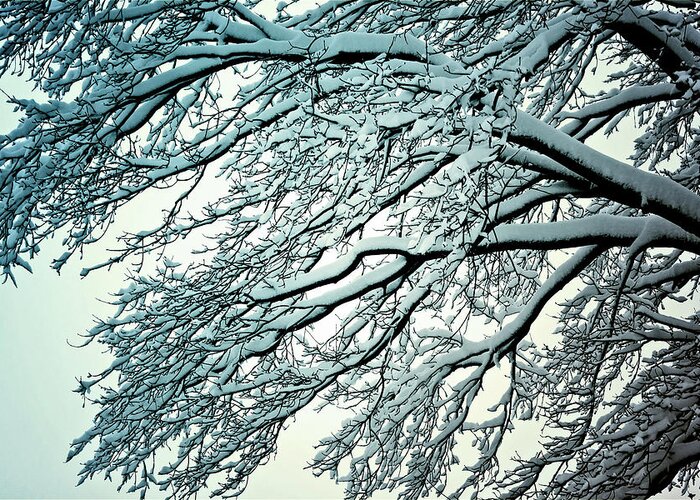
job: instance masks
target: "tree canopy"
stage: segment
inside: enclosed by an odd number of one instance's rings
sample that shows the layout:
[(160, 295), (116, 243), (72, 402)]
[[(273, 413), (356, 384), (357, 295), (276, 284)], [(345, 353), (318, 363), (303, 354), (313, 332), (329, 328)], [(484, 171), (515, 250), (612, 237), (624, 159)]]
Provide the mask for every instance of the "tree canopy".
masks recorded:
[[(79, 391), (98, 406), (93, 426), (74, 442), (68, 458), (83, 452), (82, 478), (116, 474), (135, 492), (157, 486), (182, 499), (209, 485), (215, 495), (240, 495), (250, 475), (275, 452), (278, 435), (300, 410), (321, 401), (347, 408), (348, 418), (320, 443), (311, 468), (344, 481), (348, 498), (363, 498), (385, 488), (411, 500), (426, 494), (502, 498), (647, 498), (675, 482), (685, 488), (697, 476), (700, 453), (700, 325), (696, 294), (700, 272), (700, 13), (691, 0), (498, 0), (488, 1), (342, 0), (280, 2), (276, 7), (252, 0), (9, 0), (0, 4), (0, 74), (27, 74), (48, 97), (43, 101), (12, 98), (23, 118), (17, 128), (0, 139), (0, 264), (11, 281), (49, 236), (60, 235), (66, 252), (53, 260), (56, 270), (103, 236), (125, 205), (160, 189), (171, 201), (159, 224), (124, 233), (111, 256), (82, 272), (155, 255), (159, 266), (136, 273), (115, 297), (116, 314), (98, 322), (88, 335), (114, 353), (112, 365), (80, 381)], [(507, 461), (499, 452), (505, 435), (530, 418), (542, 424), (541, 448)], [(597, 136), (632, 156), (609, 155), (592, 145)], [(548, 311), (555, 316), (554, 332), (532, 328)], [(485, 388), (490, 377), (502, 380), (496, 399)], [(188, 236), (193, 255), (174, 254)], [(473, 445), (465, 455), (458, 446), (465, 438)], [(479, 403), (491, 397), (486, 419)]]

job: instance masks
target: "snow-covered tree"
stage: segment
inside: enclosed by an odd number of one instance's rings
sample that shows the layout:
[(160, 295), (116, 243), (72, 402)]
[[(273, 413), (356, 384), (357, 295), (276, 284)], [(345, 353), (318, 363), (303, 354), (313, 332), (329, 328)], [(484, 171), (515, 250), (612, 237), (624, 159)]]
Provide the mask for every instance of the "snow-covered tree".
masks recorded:
[[(159, 190), (169, 204), (160, 223), (123, 234), (115, 254), (83, 271), (156, 256), (157, 267), (136, 272), (116, 297), (117, 311), (89, 333), (114, 354), (114, 362), (101, 373), (81, 380), (80, 391), (99, 406), (92, 428), (74, 442), (70, 457), (90, 447), (81, 478), (115, 473), (142, 493), (155, 484), (182, 499), (209, 485), (216, 494), (237, 495), (252, 472), (275, 452), (277, 436), (302, 408), (324, 401), (347, 409), (347, 419), (318, 446), (313, 472), (337, 474), (352, 499), (386, 488), (412, 500), (425, 493), (482, 498), (647, 498), (675, 481), (684, 487), (696, 477), (700, 448), (700, 326), (696, 292), (700, 272), (700, 14), (691, 0), (498, 0), (486, 1), (344, 0), (282, 2), (276, 7), (249, 0), (7, 0), (0, 4), (0, 72), (27, 74), (47, 96), (45, 101), (13, 99), (23, 117), (17, 129), (0, 139), (0, 262), (9, 280), (54, 233), (62, 236), (65, 253), (54, 260), (56, 270), (103, 236), (125, 205)], [(529, 418), (542, 425), (540, 448), (505, 462), (501, 444)], [(542, 319), (546, 305), (555, 316), (554, 331), (546, 331)], [(607, 155), (594, 144), (613, 144), (620, 154)]]

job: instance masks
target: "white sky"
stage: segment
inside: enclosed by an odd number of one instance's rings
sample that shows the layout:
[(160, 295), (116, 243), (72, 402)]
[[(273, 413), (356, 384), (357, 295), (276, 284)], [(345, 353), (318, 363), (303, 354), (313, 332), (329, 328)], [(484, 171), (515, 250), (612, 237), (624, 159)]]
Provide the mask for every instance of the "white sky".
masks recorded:
[[(100, 479), (89, 481), (79, 488), (75, 487), (81, 459), (89, 458), (87, 454), (68, 463), (64, 462), (71, 441), (86, 430), (97, 407), (89, 405), (83, 407), (81, 398), (72, 392), (80, 375), (103, 368), (110, 360), (97, 343), (78, 350), (68, 344), (80, 344), (80, 334), (91, 327), (94, 316), (107, 316), (111, 308), (97, 299), (108, 299), (110, 292), (118, 290), (123, 282), (123, 269), (94, 272), (84, 279), (79, 278), (81, 262), (70, 262), (59, 276), (49, 268), (50, 261), (62, 253), (57, 239), (43, 246), (41, 255), (32, 262), (34, 274), (18, 271), (18, 289), (7, 283), (0, 286), (0, 352), (4, 358), (0, 368), (0, 498), (91, 498), (95, 499), (132, 498), (137, 496), (116, 493), (116, 484)], [(327, 477), (316, 478), (303, 466), (314, 455), (313, 444), (339, 426), (339, 414), (326, 412), (320, 417), (307, 410), (282, 436), (276, 459), (255, 473), (243, 498), (342, 498), (342, 488)], [(0, 90), (22, 97), (32, 97), (31, 86), (15, 78), (3, 77), (0, 81)], [(18, 120), (11, 107), (0, 97), (0, 134), (12, 128)], [(515, 435), (509, 444), (515, 448), (529, 445)], [(614, 146), (619, 156), (621, 144), (616, 140)], [(385, 494), (373, 498), (392, 498), (396, 495)], [(683, 498), (666, 494), (656, 498)], [(93, 253), (90, 262), (96, 261), (99, 255)], [(528, 456), (526, 448), (520, 454)]]
[[(79, 335), (91, 327), (95, 316), (106, 317), (112, 308), (99, 301), (109, 299), (109, 293), (118, 290), (124, 282), (124, 269), (99, 270), (82, 279), (78, 275), (84, 263), (76, 260), (68, 263), (60, 276), (49, 267), (51, 259), (61, 255), (59, 237), (43, 245), (38, 259), (32, 261), (33, 275), (18, 269), (18, 289), (7, 283), (0, 285), (0, 349), (3, 359), (0, 368), (0, 498), (91, 498), (95, 499), (134, 498), (138, 495), (117, 494), (116, 484), (97, 478), (75, 488), (81, 459), (87, 459), (89, 455), (79, 456), (69, 463), (64, 463), (71, 441), (87, 429), (98, 407), (88, 404), (83, 408), (81, 397), (74, 393), (78, 378), (90, 372), (103, 369), (111, 360), (96, 342), (82, 349), (70, 347), (81, 342)], [(316, 478), (304, 467), (314, 454), (313, 444), (337, 426), (338, 415), (325, 414), (319, 417), (309, 410), (281, 438), (277, 459), (254, 473), (244, 498), (342, 498), (342, 488), (327, 477)], [(30, 85), (17, 78), (3, 77), (0, 81), (0, 89), (19, 97), (41, 97), (32, 93)], [(0, 101), (0, 134), (14, 128), (18, 117), (2, 97)], [(100, 250), (94, 249), (86, 256), (89, 262), (98, 261)]]

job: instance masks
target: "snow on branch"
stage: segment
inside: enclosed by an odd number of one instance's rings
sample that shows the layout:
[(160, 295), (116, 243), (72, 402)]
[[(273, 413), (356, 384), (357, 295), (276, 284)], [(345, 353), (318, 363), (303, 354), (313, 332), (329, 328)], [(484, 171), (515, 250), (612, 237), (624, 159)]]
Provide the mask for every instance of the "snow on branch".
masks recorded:
[[(260, 1), (188, 0), (10, 0), (0, 5), (0, 75), (20, 73), (37, 85), (35, 98), (10, 97), (21, 122), (0, 139), (0, 267), (11, 282), (53, 235), (60, 235), (63, 249), (52, 263), (57, 271), (84, 257), (83, 275), (120, 263), (134, 266), (124, 287), (114, 297), (115, 314), (96, 323), (87, 338), (103, 344), (115, 360), (101, 372), (82, 379), (77, 391), (97, 408), (92, 428), (73, 442), (69, 457), (86, 459), (80, 478), (119, 475), (125, 488), (143, 494), (156, 485), (179, 499), (207, 490), (219, 496), (238, 496), (255, 470), (274, 455), (280, 431), (321, 401), (351, 411), (336, 433), (322, 440), (312, 466), (315, 474), (329, 473), (345, 485), (347, 498), (364, 498), (386, 489), (408, 500), (430, 495), (512, 498), (644, 498), (674, 483), (686, 488), (697, 476), (698, 330), (697, 294), (700, 246), (700, 17), (690, 1), (428, 2), (344, 0), (282, 2), (274, 12)], [(534, 422), (542, 429), (542, 444), (528, 456), (508, 457), (508, 439)], [(160, 205), (126, 221), (122, 215), (146, 202)]]

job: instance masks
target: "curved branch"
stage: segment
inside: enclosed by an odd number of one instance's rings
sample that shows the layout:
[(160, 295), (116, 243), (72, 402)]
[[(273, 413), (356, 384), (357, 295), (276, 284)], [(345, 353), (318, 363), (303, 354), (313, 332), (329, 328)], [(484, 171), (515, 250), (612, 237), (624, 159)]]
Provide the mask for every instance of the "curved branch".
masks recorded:
[(669, 178), (640, 170), (608, 156), (580, 142), (566, 134), (518, 109), (515, 124), (509, 136), (511, 140), (551, 158), (574, 173), (599, 186), (612, 199), (632, 207), (647, 210), (675, 223), (692, 234), (700, 236), (700, 197), (692, 191)]

